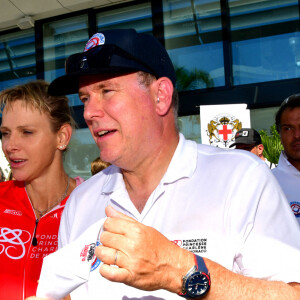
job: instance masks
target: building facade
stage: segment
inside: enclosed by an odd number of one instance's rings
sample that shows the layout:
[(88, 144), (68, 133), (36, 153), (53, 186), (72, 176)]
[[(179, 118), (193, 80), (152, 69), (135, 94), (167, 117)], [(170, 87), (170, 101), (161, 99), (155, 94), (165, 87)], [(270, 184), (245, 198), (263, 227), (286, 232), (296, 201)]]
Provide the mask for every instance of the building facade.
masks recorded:
[[(127, 1), (121, 4), (89, 9), (46, 19), (36, 21), (34, 27), (22, 30), (16, 29), (0, 32), (0, 90), (21, 83), (36, 79), (44, 79), (49, 82), (64, 74), (64, 64), (66, 57), (74, 53), (83, 51), (86, 42), (91, 35), (102, 30), (117, 28), (134, 28), (139, 32), (151, 34), (158, 38), (168, 51), (177, 72), (177, 88), (180, 96), (179, 115), (179, 129), (189, 138), (201, 142), (199, 109), (201, 105), (229, 104), (246, 103), (251, 113), (251, 126), (258, 130), (267, 129), (274, 123), (274, 114), (282, 101), (288, 96), (300, 92), (300, 20), (299, 16), (300, 6), (298, 0), (153, 0), (151, 1)], [(83, 107), (76, 94), (69, 96), (76, 120), (79, 127), (74, 134), (70, 149), (64, 161), (70, 175), (80, 175), (86, 178), (90, 176), (90, 162), (100, 154), (94, 143), (83, 120)]]

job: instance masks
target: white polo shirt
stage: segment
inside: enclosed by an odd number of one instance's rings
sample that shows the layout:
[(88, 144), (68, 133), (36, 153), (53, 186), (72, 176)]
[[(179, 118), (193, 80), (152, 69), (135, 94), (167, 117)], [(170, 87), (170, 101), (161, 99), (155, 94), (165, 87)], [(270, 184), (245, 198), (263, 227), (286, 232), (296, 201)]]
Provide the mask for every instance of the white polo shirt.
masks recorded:
[[(63, 246), (75, 240), (90, 226), (105, 216), (105, 208), (108, 204), (144, 224), (155, 228), (178, 245), (216, 262), (228, 269), (240, 274), (258, 278), (288, 282), (300, 282), (300, 230), (287, 202), (273, 175), (264, 162), (253, 154), (242, 150), (223, 150), (212, 146), (200, 145), (186, 139), (180, 133), (180, 141), (168, 169), (160, 183), (150, 196), (142, 213), (138, 212), (129, 197), (119, 168), (112, 166), (84, 182), (74, 190), (67, 204), (62, 217), (58, 243)], [(145, 299), (183, 299), (165, 290), (151, 292), (143, 291), (118, 283), (110, 282), (99, 275), (99, 267), (90, 273), (89, 281), (71, 294), (72, 299)]]
[(279, 183), (284, 192), (292, 210), (300, 226), (300, 173), (288, 160), (286, 155), (284, 151), (282, 151), (279, 159), (278, 166), (274, 169), (272, 171)]

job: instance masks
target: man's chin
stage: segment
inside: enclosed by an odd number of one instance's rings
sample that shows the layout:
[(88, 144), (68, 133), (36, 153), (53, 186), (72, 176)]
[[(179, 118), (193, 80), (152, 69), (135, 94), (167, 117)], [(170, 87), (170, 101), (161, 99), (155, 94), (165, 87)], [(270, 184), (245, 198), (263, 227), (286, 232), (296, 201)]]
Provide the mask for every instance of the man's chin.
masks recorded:
[(102, 161), (107, 162), (111, 164), (115, 164), (114, 162), (116, 161), (116, 157), (115, 159), (114, 155), (112, 155), (111, 151), (107, 151), (111, 153), (107, 153), (106, 150), (101, 151), (101, 148), (100, 150), (100, 157)]
[(297, 151), (297, 153), (292, 153), (289, 155), (287, 155), (288, 159), (288, 161), (292, 164), (296, 163), (294, 162), (300, 163), (300, 151)]

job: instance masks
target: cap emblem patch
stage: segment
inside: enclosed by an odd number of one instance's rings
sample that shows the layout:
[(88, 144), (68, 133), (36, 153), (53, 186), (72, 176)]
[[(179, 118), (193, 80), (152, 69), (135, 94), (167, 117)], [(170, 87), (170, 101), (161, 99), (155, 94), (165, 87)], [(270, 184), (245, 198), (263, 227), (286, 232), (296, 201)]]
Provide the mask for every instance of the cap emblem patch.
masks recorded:
[(80, 69), (88, 69), (88, 62), (86, 57), (84, 56), (81, 61), (80, 65)]
[(249, 132), (247, 131), (243, 131), (242, 134), (242, 136), (248, 136), (249, 134)]
[(98, 46), (99, 45), (103, 45), (105, 42), (105, 36), (101, 33), (97, 33), (95, 34), (90, 38), (85, 47), (84, 52), (85, 52), (89, 50), (94, 47)]

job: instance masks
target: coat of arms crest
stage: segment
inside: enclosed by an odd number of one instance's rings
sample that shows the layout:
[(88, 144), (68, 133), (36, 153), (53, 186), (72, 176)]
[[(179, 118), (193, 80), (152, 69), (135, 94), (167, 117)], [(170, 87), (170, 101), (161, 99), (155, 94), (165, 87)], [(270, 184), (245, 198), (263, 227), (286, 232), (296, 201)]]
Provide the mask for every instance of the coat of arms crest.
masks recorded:
[(228, 147), (230, 143), (234, 141), (235, 133), (241, 129), (242, 127), (242, 122), (241, 122), (234, 116), (230, 114), (227, 114), (223, 113), (225, 114), (220, 114), (214, 117), (207, 125), (207, 129), (206, 131), (209, 138), (209, 141), (210, 145), (224, 147)]

